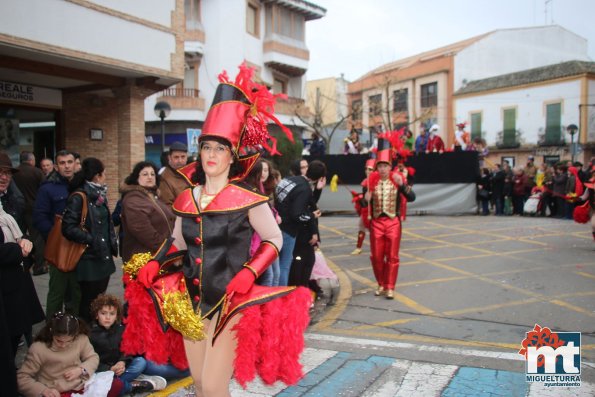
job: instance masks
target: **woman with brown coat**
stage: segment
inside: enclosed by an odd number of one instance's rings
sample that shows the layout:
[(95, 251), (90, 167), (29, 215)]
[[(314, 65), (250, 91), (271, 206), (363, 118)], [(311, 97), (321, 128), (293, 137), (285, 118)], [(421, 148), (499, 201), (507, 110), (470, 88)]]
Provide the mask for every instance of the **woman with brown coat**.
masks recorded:
[(170, 208), (157, 198), (158, 176), (157, 166), (150, 162), (143, 161), (136, 164), (132, 172), (125, 180), (120, 189), (122, 196), (122, 227), (124, 231), (121, 254), (124, 262), (128, 261), (136, 253), (156, 252), (165, 239), (171, 235), (175, 221), (175, 217)]

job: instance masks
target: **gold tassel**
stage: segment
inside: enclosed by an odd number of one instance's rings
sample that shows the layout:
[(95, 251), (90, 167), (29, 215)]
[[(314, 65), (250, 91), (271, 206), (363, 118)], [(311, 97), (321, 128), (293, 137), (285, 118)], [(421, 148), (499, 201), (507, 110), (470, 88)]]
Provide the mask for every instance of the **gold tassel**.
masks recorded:
[(122, 267), (124, 273), (128, 274), (132, 279), (136, 278), (138, 272), (146, 263), (152, 259), (152, 254), (148, 252), (146, 253), (140, 253), (134, 254), (128, 262), (124, 263)]
[(194, 313), (187, 290), (184, 287), (184, 292), (177, 291), (163, 294), (162, 314), (166, 322), (182, 334), (186, 338), (196, 341), (200, 341), (205, 339), (204, 326), (201, 320), (200, 312), (197, 314)]

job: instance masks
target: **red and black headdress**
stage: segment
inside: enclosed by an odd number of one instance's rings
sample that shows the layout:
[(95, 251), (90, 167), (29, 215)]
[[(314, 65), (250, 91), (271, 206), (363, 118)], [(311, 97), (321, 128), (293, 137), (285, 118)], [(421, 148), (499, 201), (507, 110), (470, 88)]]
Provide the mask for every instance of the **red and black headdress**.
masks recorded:
[[(241, 174), (233, 179), (243, 179), (249, 172), (260, 156), (260, 149), (264, 148), (272, 155), (281, 155), (277, 150), (277, 140), (268, 133), (268, 123), (271, 121), (278, 125), (293, 144), (294, 140), (292, 132), (274, 116), (274, 105), (277, 99), (286, 97), (282, 94), (273, 94), (264, 86), (253, 81), (254, 70), (243, 63), (239, 66), (239, 72), (234, 82), (230, 81), (225, 70), (218, 76), (220, 83), (217, 87), (213, 101), (205, 120), (199, 142), (206, 140), (210, 137), (221, 138), (229, 142), (233, 153), (238, 160), (243, 170)], [(192, 164), (188, 164), (177, 171), (191, 182), (196, 167)]]
[(230, 142), (233, 151), (238, 156), (244, 151), (251, 151), (248, 149), (262, 147), (274, 155), (280, 154), (277, 150), (276, 139), (269, 135), (267, 125), (270, 120), (280, 127), (290, 141), (294, 142), (292, 132), (280, 122), (273, 114), (276, 99), (285, 96), (281, 94), (272, 94), (265, 86), (252, 81), (254, 70), (243, 63), (239, 67), (239, 72), (234, 82), (230, 81), (225, 70), (219, 76), (220, 83), (217, 89), (211, 107), (207, 115), (199, 142), (209, 137), (217, 137), (225, 139)]
[(390, 131), (384, 132), (378, 135), (378, 143), (376, 155), (376, 164), (383, 162), (391, 164), (394, 159), (405, 159), (411, 155), (411, 151), (404, 147), (404, 134), (407, 128), (403, 128), (397, 131)]

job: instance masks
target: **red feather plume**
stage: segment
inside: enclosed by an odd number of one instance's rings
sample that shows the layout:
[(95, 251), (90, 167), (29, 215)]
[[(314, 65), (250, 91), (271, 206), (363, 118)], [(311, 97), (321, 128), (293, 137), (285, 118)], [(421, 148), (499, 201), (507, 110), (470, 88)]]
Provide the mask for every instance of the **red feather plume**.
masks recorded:
[(239, 67), (239, 72), (233, 84), (224, 70), (219, 76), (219, 82), (224, 83), (231, 84), (242, 90), (252, 105), (246, 116), (244, 133), (241, 139), (241, 146), (246, 146), (255, 147), (262, 146), (273, 155), (280, 154), (277, 150), (277, 140), (269, 134), (267, 126), (269, 122), (273, 122), (278, 125), (292, 143), (294, 143), (293, 133), (274, 116), (274, 107), (275, 103), (278, 98), (285, 99), (287, 95), (281, 94), (273, 94), (264, 86), (253, 81), (254, 72), (254, 68), (248, 67), (244, 62)]

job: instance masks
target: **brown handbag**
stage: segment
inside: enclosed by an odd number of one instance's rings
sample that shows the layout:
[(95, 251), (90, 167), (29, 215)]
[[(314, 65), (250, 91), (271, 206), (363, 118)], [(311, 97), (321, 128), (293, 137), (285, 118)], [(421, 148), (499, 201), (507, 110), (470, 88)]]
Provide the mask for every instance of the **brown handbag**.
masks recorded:
[[(49, 234), (44, 251), (44, 258), (59, 270), (65, 272), (70, 272), (74, 270), (87, 246), (87, 245), (74, 242), (63, 236), (62, 231), (62, 216), (56, 213), (54, 224)], [(82, 198), (82, 204), (80, 228), (85, 231), (84, 227), (88, 211), (87, 198), (85, 194), (81, 192), (74, 192), (73, 194), (79, 194)]]

